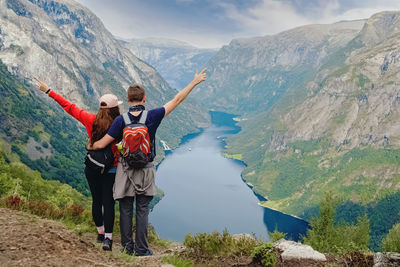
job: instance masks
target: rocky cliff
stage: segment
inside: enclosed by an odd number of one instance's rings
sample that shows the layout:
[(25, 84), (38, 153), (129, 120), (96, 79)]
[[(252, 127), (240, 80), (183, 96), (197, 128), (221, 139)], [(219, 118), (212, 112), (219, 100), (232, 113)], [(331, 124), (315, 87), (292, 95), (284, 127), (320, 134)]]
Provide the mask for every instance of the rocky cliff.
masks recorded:
[(288, 88), (295, 87), (300, 85), (314, 75), (314, 71), (320, 66), (327, 61), (329, 57), (353, 39), (363, 26), (364, 21), (353, 21), (351, 22), (342, 22), (329, 25), (310, 25), (283, 32), (276, 35), (245, 39), (234, 39), (228, 46), (224, 46), (207, 64), (210, 75), (208, 82), (196, 91), (198, 98), (202, 100), (204, 104), (210, 107), (242, 113), (249, 112), (258, 112), (267, 110), (272, 105), (284, 94)]
[[(166, 103), (175, 93), (154, 69), (124, 48), (120, 44), (107, 30), (99, 19), (90, 11), (74, 1), (26, 0), (18, 0), (16, 1), (1, 1), (0, 58), (8, 67), (11, 72), (29, 81), (35, 76), (47, 78), (48, 83), (55, 89), (80, 105), (91, 107), (96, 107), (99, 96), (107, 92), (112, 92), (125, 98), (125, 89), (132, 83), (140, 83), (148, 89), (148, 97), (150, 108)], [(198, 126), (208, 121), (204, 112), (191, 112), (199, 108), (188, 104), (181, 111), (186, 113)]]
[(400, 90), (398, 86), (400, 79), (398, 72), (400, 68), (400, 51), (398, 44), (400, 40), (398, 32), (400, 28), (400, 13), (386, 12), (375, 15), (368, 20), (355, 41), (360, 41), (360, 48), (352, 51), (341, 65), (321, 69), (318, 73), (316, 78), (306, 86), (308, 96), (306, 100), (282, 117), (282, 121), (288, 128), (286, 135), (291, 137), (286, 141), (318, 139), (329, 134), (334, 144), (344, 149), (350, 149), (364, 145), (373, 145), (377, 147), (388, 145), (400, 146), (399, 139), (400, 121), (396, 120), (400, 116), (399, 99)]
[[(44, 116), (39, 106), (47, 105), (51, 107), (48, 112), (66, 140), (70, 137), (72, 129), (61, 123), (66, 120), (64, 114), (60, 117), (50, 110), (59, 109), (52, 99), (44, 98), (43, 94), (37, 90), (33, 77), (45, 78), (50, 87), (81, 107), (97, 113), (98, 100), (101, 95), (110, 92), (118, 95), (123, 101), (126, 97), (126, 88), (133, 83), (141, 83), (147, 90), (147, 107), (152, 108), (165, 104), (178, 92), (166, 83), (153, 67), (136, 57), (108, 32), (100, 20), (88, 9), (72, 0), (1, 0), (0, 5), (0, 60), (6, 67), (7, 71), (2, 69), (2, 75), (7, 75), (11, 82), (2, 84), (2, 94), (8, 98), (2, 98), (1, 117), (2, 135), (8, 142), (15, 141), (20, 153), (27, 155), (25, 163), (45, 158), (51, 159), (55, 154), (47, 148), (39, 145), (43, 142), (48, 142), (54, 134), (40, 122), (39, 118)], [(209, 114), (189, 99), (177, 111), (165, 120), (160, 128), (158, 138), (164, 140), (172, 147), (176, 146), (183, 135), (196, 131), (209, 123)], [(35, 104), (35, 111), (17, 111), (11, 107), (23, 108), (19, 104), (29, 105), (26, 99)], [(19, 121), (27, 121), (29, 116), (36, 116), (34, 121), (31, 120), (30, 135)], [(75, 150), (84, 151), (84, 140), (80, 139), (73, 142)], [(58, 152), (67, 158), (71, 158), (66, 151), (55, 148), (54, 152)], [(32, 131), (37, 133), (34, 144), (30, 139)], [(13, 132), (25, 138), (15, 139)], [(81, 163), (81, 157), (70, 159)], [(54, 163), (46, 167), (53, 168), (58, 166)], [(163, 156), (163, 151), (158, 149), (159, 156)], [(46, 153), (36, 153), (37, 148)], [(126, 111), (127, 104), (121, 110)], [(50, 143), (50, 149), (55, 145)], [(58, 178), (64, 180), (68, 178)]]

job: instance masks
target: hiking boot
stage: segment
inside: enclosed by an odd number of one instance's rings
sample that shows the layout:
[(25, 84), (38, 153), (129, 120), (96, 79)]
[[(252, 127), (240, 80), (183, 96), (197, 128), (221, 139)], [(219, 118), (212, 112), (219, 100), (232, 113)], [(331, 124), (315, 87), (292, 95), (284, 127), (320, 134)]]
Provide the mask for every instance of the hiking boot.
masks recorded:
[(124, 245), (121, 250), (121, 253), (124, 253), (128, 255), (133, 255), (134, 253), (134, 249), (132, 245), (133, 244), (126, 244), (128, 245)]
[(111, 251), (112, 249), (112, 240), (108, 239), (110, 238), (105, 238), (103, 242), (103, 250)]
[(98, 234), (97, 239), (97, 243), (103, 243), (105, 236), (104, 234)]
[(149, 256), (153, 255), (153, 253), (151, 249), (149, 249), (144, 253), (140, 253), (136, 252), (135, 255), (138, 256)]

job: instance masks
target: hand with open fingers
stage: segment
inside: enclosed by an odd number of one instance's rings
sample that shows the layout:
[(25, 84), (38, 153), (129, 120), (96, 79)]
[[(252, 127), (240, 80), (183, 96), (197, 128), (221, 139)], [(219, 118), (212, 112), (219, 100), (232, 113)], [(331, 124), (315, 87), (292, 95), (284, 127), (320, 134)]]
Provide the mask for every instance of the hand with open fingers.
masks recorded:
[(43, 92), (47, 93), (49, 89), (46, 83), (44, 82), (46, 81), (42, 81), (35, 77), (34, 79), (38, 82), (39, 89)]
[(204, 72), (208, 69), (206, 68), (204, 68), (199, 74), (197, 70), (196, 71), (195, 76), (193, 81), (194, 81), (196, 85), (204, 81), (205, 79), (206, 81), (207, 74)]

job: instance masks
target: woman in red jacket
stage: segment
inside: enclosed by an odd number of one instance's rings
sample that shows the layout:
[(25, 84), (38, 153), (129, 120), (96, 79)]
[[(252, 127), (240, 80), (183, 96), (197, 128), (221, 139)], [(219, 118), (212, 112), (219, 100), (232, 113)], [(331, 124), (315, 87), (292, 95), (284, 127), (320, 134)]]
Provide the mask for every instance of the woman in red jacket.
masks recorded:
[[(114, 162), (114, 166), (106, 173), (102, 174), (85, 167), (85, 173), (90, 189), (92, 197), (92, 216), (98, 231), (97, 241), (101, 243), (102, 241), (104, 250), (112, 250), (112, 235), (115, 215), (114, 206), (115, 202), (113, 198), (113, 187), (115, 178), (116, 168), (118, 161), (118, 157), (116, 156)], [(52, 98), (68, 113), (84, 125), (87, 131), (91, 145), (102, 138), (107, 132), (110, 126), (116, 117), (120, 115), (119, 106), (123, 101), (118, 101), (117, 96), (110, 94), (103, 95), (100, 99), (100, 107), (97, 114), (93, 114), (81, 109), (58, 94), (48, 88), (45, 82), (41, 81), (35, 77), (39, 85), (39, 89), (47, 94)], [(110, 145), (114, 155), (118, 155), (118, 152), (114, 142)]]

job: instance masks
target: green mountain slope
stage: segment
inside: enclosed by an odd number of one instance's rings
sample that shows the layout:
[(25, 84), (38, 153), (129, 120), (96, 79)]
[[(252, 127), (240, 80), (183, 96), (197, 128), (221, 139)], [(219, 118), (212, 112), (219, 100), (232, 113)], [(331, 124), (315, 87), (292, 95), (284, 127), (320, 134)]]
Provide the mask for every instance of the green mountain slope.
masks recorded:
[(0, 130), (0, 137), (8, 143), (12, 145), (12, 152), (17, 153), (23, 162), (31, 168), (40, 171), (44, 178), (58, 180), (64, 183), (67, 183), (82, 192), (87, 192), (88, 188), (83, 173), (86, 133), (83, 128), (79, 127), (73, 119), (61, 109), (49, 104), (44, 97), (39, 97), (34, 93), (34, 89), (18, 81), (15, 76), (8, 72), (6, 66), (0, 62), (0, 92), (1, 96), (0, 101), (0, 123), (2, 126)]
[[(17, 197), (27, 204), (27, 207), (34, 211), (46, 213), (46, 204), (48, 209), (47, 212), (51, 212), (50, 208), (59, 209), (64, 209), (65, 213), (72, 206), (79, 206), (85, 209), (90, 209), (90, 199), (67, 184), (63, 184), (58, 181), (48, 181), (42, 178), (40, 173), (31, 169), (19, 161), (16, 154), (11, 151), (10, 145), (0, 140), (0, 193), (1, 205), (7, 205), (11, 204), (19, 205), (6, 200), (11, 196)], [(29, 201), (35, 201), (30, 204)]]
[[(313, 79), (301, 86), (292, 88), (268, 111), (241, 121), (242, 132), (228, 140), (228, 153), (241, 154), (248, 167), (243, 173), (244, 179), (254, 185), (254, 190), (269, 199), (264, 205), (304, 217), (304, 211), (318, 203), (325, 191), (332, 191), (344, 200), (350, 200), (364, 204), (384, 198), (399, 191), (400, 187), (399, 134), (399, 109), (398, 100), (400, 79), (397, 74), (400, 68), (398, 59), (400, 54), (398, 46), (399, 40), (398, 27), (379, 27), (383, 24), (398, 24), (400, 12), (388, 12), (375, 15), (369, 19), (360, 33), (346, 46), (336, 52), (321, 66)], [(380, 39), (370, 37), (371, 32)]]

